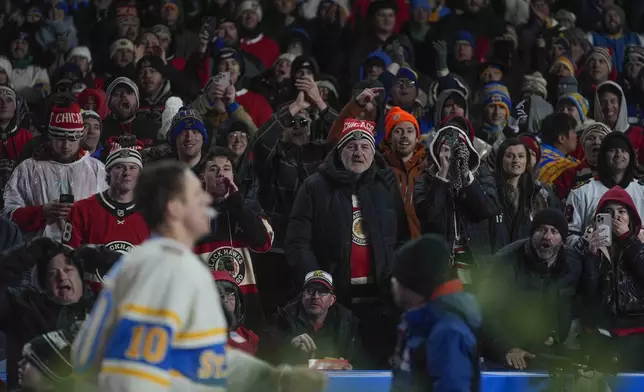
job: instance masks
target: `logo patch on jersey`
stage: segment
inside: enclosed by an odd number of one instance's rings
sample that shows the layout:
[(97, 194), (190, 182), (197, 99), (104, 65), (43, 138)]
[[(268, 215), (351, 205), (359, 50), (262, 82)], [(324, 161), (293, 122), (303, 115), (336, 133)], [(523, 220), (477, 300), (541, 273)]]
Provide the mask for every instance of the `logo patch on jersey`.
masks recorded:
[(352, 234), (352, 241), (358, 245), (364, 246), (368, 244), (368, 239), (364, 232), (363, 227), (363, 219), (361, 211), (353, 211)]
[(567, 204), (565, 210), (565, 214), (566, 218), (569, 223), (572, 222), (574, 213), (574, 208), (571, 204)]
[(246, 274), (246, 264), (242, 253), (238, 250), (232, 247), (221, 247), (212, 252), (208, 257), (207, 264), (213, 271), (227, 271), (238, 284), (241, 284)]
[(113, 241), (107, 244), (106, 245), (106, 246), (109, 250), (118, 252), (124, 254), (129, 252), (133, 247), (133, 245), (127, 242), (123, 241)]

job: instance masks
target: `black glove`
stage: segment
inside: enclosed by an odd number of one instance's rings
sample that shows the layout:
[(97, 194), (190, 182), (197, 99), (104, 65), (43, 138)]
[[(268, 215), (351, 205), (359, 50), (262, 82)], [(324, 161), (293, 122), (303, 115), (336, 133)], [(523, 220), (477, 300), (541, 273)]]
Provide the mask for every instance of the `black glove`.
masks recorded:
[(447, 46), (446, 42), (441, 40), (442, 41), (437, 41), (433, 42), (432, 46), (434, 51), (435, 56), (434, 58), (437, 71), (440, 72), (448, 69), (447, 62)]

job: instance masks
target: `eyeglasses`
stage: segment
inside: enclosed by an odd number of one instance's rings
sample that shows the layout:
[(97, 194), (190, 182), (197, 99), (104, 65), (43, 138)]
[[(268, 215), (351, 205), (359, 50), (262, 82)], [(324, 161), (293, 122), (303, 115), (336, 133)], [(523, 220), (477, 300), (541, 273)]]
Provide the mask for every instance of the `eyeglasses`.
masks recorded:
[(416, 85), (416, 82), (412, 80), (408, 79), (399, 79), (395, 84), (400, 87), (412, 87)]
[(312, 297), (316, 295), (316, 294), (321, 297), (326, 297), (330, 295), (331, 293), (329, 290), (313, 288), (307, 288), (303, 290), (305, 294)]
[(246, 133), (242, 132), (232, 132), (228, 134), (228, 139), (232, 140), (237, 139), (243, 140), (248, 138), (248, 136)]
[(287, 127), (298, 128), (306, 127), (309, 123), (309, 120), (305, 118), (296, 118), (298, 119), (293, 119), (288, 125), (287, 123)]

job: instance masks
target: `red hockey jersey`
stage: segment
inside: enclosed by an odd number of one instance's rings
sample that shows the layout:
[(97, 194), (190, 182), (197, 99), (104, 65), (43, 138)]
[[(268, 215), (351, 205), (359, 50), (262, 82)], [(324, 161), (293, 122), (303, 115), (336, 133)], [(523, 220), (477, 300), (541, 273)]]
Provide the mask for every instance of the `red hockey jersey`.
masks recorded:
[[(63, 244), (75, 248), (83, 244), (104, 245), (111, 250), (126, 253), (133, 247), (140, 244), (149, 237), (149, 229), (143, 218), (135, 209), (134, 203), (124, 204), (115, 202), (109, 199), (106, 191), (79, 201), (75, 203), (65, 224), (62, 239)], [(84, 277), (94, 289), (99, 288), (102, 278), (108, 269), (104, 271), (84, 271)]]
[(134, 203), (122, 204), (110, 200), (106, 192), (96, 194), (89, 198), (76, 202), (72, 209), (64, 230), (62, 238), (64, 244), (74, 248), (84, 244), (105, 245), (111, 250), (126, 253), (133, 247), (141, 243), (149, 237), (149, 229), (143, 218), (135, 209)]

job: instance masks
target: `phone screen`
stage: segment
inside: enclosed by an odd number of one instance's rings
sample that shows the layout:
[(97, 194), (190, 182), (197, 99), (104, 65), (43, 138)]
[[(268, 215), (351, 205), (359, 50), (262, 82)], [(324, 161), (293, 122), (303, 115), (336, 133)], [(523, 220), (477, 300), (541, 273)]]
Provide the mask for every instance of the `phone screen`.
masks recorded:
[(62, 203), (74, 203), (74, 196), (71, 194), (61, 194), (59, 198), (59, 202)]
[(600, 213), (596, 215), (596, 229), (598, 233), (599, 242), (599, 246), (607, 247), (612, 245), (612, 215), (605, 213)]

